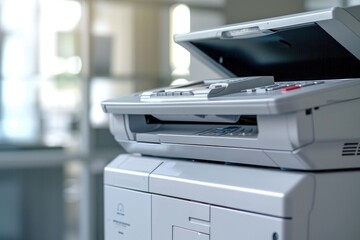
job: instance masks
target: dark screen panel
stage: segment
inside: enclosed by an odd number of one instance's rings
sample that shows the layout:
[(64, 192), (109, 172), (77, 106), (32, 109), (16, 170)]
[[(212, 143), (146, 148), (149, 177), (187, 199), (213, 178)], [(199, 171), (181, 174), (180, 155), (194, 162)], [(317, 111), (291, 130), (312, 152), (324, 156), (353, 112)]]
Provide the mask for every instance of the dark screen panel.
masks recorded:
[(208, 39), (191, 41), (192, 44), (237, 76), (254, 76), (269, 75), (274, 76), (276, 81), (310, 80), (323, 79), (353, 78), (360, 77), (360, 61), (316, 24), (312, 24), (306, 26), (276, 31), (269, 35), (253, 38), (225, 39)]

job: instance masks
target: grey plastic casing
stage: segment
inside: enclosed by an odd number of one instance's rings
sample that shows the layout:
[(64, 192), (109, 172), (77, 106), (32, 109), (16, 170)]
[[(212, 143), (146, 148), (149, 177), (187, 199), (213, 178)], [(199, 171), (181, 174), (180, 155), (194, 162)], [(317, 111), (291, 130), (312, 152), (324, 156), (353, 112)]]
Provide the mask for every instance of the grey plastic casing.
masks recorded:
[(185, 239), (204, 240), (224, 240), (247, 239), (260, 240), (267, 239), (290, 240), (316, 240), (320, 239), (335, 240), (352, 240), (360, 238), (360, 229), (357, 225), (360, 221), (360, 192), (357, 185), (360, 180), (359, 171), (331, 171), (319, 173), (305, 172), (281, 171), (277, 169), (239, 166), (137, 156), (124, 154), (117, 157), (105, 169), (104, 181), (105, 207), (105, 239), (148, 240), (181, 240)]
[[(314, 79), (302, 67), (302, 61), (308, 64), (307, 59), (302, 59), (300, 54), (289, 52), (291, 57), (299, 56), (298, 73), (286, 72), (287, 76), (281, 76), (282, 65), (273, 67), (275, 80), (296, 82), (311, 81), (321, 81), (325, 83), (285, 92), (279, 90), (262, 93), (254, 92), (242, 92), (206, 99), (194, 99), (190, 98), (167, 101), (165, 96), (164, 101), (141, 101), (142, 92), (112, 100), (104, 101), (102, 105), (104, 112), (110, 113), (110, 129), (116, 140), (130, 153), (140, 153), (146, 155), (227, 162), (266, 166), (287, 169), (314, 170), (360, 168), (360, 82), (357, 78), (360, 74), (355, 66), (359, 65), (360, 51), (360, 7), (336, 8), (232, 25), (210, 30), (175, 36), (176, 41), (209, 66), (225, 77), (239, 77), (239, 73), (234, 73), (233, 56), (226, 58), (232, 52), (227, 49), (227, 44), (233, 44), (232, 40), (240, 42), (239, 53), (246, 50), (241, 44), (259, 44), (256, 49), (269, 45), (274, 40), (296, 47), (301, 42), (310, 49), (303, 55), (311, 58), (310, 62), (319, 59), (325, 62), (308, 71), (318, 78)], [(312, 42), (307, 42), (307, 35), (294, 44), (278, 38), (288, 36), (292, 28), (296, 31), (302, 28), (317, 32), (329, 39), (329, 45), (334, 44), (339, 51), (326, 49), (318, 55), (312, 55)], [(218, 136), (200, 135), (210, 129), (231, 127), (237, 124), (227, 119), (236, 119), (243, 116), (256, 116), (256, 131), (252, 134), (236, 136)], [(287, 57), (283, 50), (279, 49), (269, 55), (271, 60), (283, 59), (284, 66), (293, 59)], [(262, 57), (254, 58), (254, 62), (260, 64), (253, 74), (260, 73), (262, 68), (271, 71), (261, 75), (270, 75), (273, 64), (261, 66)], [(343, 65), (337, 71), (336, 58), (346, 53), (345, 61), (338, 60), (338, 64), (344, 64), (349, 60), (350, 76), (346, 75)], [(237, 54), (236, 62), (245, 64), (253, 58), (242, 59), (243, 55)], [(224, 57), (216, 61), (217, 52), (225, 50)], [(335, 76), (345, 76), (340, 79), (327, 79), (329, 72)], [(159, 120), (154, 122), (149, 121), (149, 115)], [(263, 47), (266, 54), (272, 48)], [(263, 45), (259, 39), (266, 39)], [(296, 78), (297, 74), (305, 78)], [(324, 53), (326, 58), (322, 59)]]

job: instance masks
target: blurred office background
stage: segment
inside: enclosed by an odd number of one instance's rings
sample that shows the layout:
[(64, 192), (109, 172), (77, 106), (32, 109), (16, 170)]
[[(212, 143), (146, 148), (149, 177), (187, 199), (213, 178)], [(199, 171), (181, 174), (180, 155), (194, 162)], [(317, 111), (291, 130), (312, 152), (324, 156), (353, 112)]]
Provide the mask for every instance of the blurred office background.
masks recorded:
[(217, 77), (214, 73), (172, 42), (172, 35), (243, 21), (330, 7), (360, 4), (360, 0), (215, 0), (18, 0), (0, 0), (0, 240), (32, 239), (37, 240), (59, 239), (70, 240), (76, 239), (87, 240), (103, 239), (103, 168), (112, 159), (123, 151), (108, 132), (107, 116), (101, 112), (100, 101), (107, 99), (177, 82)]

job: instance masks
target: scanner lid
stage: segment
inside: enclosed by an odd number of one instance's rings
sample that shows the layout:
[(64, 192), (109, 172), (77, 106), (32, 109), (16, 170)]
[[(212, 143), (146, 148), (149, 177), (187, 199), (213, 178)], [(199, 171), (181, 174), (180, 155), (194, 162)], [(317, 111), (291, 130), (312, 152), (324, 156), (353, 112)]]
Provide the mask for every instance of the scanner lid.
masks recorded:
[(262, 76), (272, 75), (278, 81), (314, 80), (323, 79), (356, 78), (360, 76), (360, 6), (345, 8), (334, 8), (285, 16), (274, 18), (231, 25), (204, 31), (194, 32), (175, 36), (175, 41), (190, 51), (196, 57), (216, 71), (225, 77)]

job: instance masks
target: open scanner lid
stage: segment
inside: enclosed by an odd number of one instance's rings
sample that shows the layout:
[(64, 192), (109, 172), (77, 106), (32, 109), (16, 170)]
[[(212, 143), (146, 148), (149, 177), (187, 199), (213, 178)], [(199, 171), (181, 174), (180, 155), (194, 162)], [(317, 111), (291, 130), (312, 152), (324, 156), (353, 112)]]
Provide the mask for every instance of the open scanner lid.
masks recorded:
[(335, 8), (285, 16), (263, 20), (231, 25), (219, 28), (179, 35), (175, 35), (175, 41), (187, 49), (195, 56), (225, 77), (248, 76), (274, 76), (275, 81), (285, 81), (331, 79), (360, 77), (360, 6), (345, 8)]

